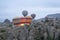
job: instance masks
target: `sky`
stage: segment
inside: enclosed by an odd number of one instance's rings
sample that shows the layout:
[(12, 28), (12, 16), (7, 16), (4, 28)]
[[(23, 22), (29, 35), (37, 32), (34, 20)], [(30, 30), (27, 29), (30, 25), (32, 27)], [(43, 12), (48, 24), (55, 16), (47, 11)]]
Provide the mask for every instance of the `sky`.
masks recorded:
[(36, 18), (35, 19), (45, 18), (44, 17), (49, 14), (53, 14), (60, 13), (60, 0), (0, 0), (0, 22), (4, 21), (4, 19), (8, 19), (11, 20), (15, 17), (19, 16), (20, 18), (22, 16), (22, 12), (23, 10), (27, 10), (28, 11), (28, 15), (32, 15), (30, 14), (35, 13), (36, 14)]

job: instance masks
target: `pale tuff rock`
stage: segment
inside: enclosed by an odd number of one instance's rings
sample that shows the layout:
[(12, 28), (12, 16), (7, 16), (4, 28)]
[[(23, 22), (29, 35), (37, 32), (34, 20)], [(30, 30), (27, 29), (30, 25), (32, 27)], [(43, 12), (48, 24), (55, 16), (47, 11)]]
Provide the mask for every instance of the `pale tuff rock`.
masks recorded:
[[(2, 24), (5, 25), (6, 27), (2, 26), (2, 27), (0, 27), (0, 30), (5, 29), (6, 30), (6, 32), (3, 31), (3, 32), (0, 31), (0, 38), (1, 40), (5, 40), (6, 39), (6, 40), (37, 40), (38, 38), (39, 40), (48, 40), (47, 38), (49, 37), (49, 39), (54, 39), (54, 40), (57, 40), (58, 39), (58, 37), (60, 35), (60, 26), (59, 25), (60, 25), (60, 21), (57, 20), (55, 21), (55, 20), (51, 22), (49, 20), (47, 23), (46, 21), (43, 21), (42, 22), (40, 21), (39, 22), (38, 21), (36, 22), (36, 20), (32, 22), (30, 26), (28, 26), (27, 25), (23, 27), (17, 27), (15, 26), (14, 27), (12, 26), (10, 27), (8, 25)], [(12, 24), (13, 25), (13, 24)], [(50, 38), (51, 37), (51, 38)], [(3, 39), (2, 38), (3, 38)]]

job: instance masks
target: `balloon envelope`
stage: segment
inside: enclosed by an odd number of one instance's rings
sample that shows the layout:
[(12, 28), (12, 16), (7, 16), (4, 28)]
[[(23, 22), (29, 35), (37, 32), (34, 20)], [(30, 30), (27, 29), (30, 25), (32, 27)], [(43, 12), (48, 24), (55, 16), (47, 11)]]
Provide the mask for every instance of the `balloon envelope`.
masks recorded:
[(36, 15), (37, 14), (31, 14), (31, 17), (34, 19)]
[(23, 12), (22, 10), (22, 13), (24, 17), (28, 15), (28, 11), (24, 10)]

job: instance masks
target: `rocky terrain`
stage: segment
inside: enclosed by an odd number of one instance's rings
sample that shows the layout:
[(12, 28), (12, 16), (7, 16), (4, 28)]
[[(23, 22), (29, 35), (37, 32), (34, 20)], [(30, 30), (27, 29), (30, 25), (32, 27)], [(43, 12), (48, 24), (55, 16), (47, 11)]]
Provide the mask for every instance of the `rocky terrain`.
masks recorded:
[(55, 20), (47, 18), (45, 18), (45, 21), (41, 20), (40, 21), (38, 20), (34, 20), (32, 21), (30, 26), (26, 25), (23, 27), (17, 27), (13, 25), (13, 24), (8, 21), (10, 23), (8, 23), (5, 21), (4, 23), (0, 23), (0, 40), (60, 40), (60, 20), (56, 19)]

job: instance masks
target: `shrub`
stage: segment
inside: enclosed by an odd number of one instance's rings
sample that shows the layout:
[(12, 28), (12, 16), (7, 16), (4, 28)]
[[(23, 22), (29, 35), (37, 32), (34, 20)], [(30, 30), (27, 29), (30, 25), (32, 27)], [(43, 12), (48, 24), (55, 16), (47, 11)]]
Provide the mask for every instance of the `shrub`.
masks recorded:
[(1, 30), (0, 32), (6, 32), (6, 30)]

